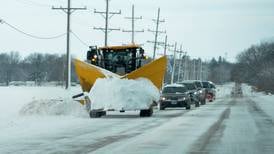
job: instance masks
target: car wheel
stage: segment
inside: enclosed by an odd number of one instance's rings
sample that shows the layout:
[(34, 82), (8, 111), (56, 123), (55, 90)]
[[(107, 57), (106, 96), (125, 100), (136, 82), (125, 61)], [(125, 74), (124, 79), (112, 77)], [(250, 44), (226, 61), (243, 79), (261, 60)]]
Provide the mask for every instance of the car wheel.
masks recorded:
[(199, 102), (195, 102), (195, 107), (199, 107), (200, 105), (200, 103)]
[(161, 107), (160, 105), (160, 110), (165, 110), (165, 107)]
[(153, 112), (153, 109), (152, 108), (145, 110), (141, 110), (140, 113), (140, 117), (148, 117), (152, 116)]
[(205, 105), (206, 104), (206, 100), (205, 99), (201, 101), (201, 105)]
[(191, 109), (191, 105), (189, 103), (186, 107), (186, 110), (190, 110)]

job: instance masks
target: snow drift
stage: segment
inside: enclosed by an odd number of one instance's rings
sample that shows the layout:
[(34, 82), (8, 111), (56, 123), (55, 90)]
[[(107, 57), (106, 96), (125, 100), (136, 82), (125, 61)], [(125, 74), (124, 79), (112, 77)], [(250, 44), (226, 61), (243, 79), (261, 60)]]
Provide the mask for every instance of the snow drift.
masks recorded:
[(29, 103), (24, 105), (19, 112), (20, 115), (49, 115), (53, 116), (60, 115), (68, 115), (72, 116), (81, 117), (86, 116), (86, 112), (84, 107), (78, 103), (71, 101), (73, 100), (63, 99), (42, 99), (40, 100), (34, 100)]
[(148, 109), (153, 102), (154, 101), (158, 101), (160, 97), (159, 91), (150, 80), (144, 78), (140, 78), (136, 80), (125, 79), (113, 78), (105, 78), (101, 79), (97, 79), (90, 92), (89, 95), (92, 104), (91, 107), (93, 109), (97, 109), (101, 108), (108, 109), (123, 110), (121, 109), (128, 110), (133, 110)]

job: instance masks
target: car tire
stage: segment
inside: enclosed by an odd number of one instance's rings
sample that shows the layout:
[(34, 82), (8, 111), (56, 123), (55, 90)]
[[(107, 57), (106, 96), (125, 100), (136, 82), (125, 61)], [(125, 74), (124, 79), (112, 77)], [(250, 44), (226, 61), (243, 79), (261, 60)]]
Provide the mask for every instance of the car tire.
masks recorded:
[(160, 110), (165, 110), (165, 107), (161, 107), (160, 105)]
[(195, 102), (195, 107), (199, 107), (200, 105), (200, 103), (199, 102)]
[(150, 109), (142, 110), (140, 110), (140, 117), (151, 117), (153, 113), (153, 109), (151, 107)]
[(187, 105), (186, 108), (186, 110), (190, 110), (191, 109), (191, 105)]
[(201, 101), (201, 105), (205, 105), (206, 104), (206, 100), (205, 99)]

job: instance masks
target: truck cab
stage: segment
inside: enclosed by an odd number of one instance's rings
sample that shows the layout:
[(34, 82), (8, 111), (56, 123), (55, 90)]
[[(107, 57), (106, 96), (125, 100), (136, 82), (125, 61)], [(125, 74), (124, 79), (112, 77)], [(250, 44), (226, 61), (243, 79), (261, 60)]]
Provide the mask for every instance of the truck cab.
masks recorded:
[(144, 56), (144, 51), (142, 47), (138, 45), (132, 44), (133, 45), (113, 46), (109, 46), (98, 48), (96, 47), (98, 46), (91, 46), (89, 50), (88, 52), (87, 50), (87, 61), (92, 64), (100, 67), (110, 71), (117, 74), (122, 75), (129, 73), (141, 67), (143, 62), (146, 58), (145, 54)]

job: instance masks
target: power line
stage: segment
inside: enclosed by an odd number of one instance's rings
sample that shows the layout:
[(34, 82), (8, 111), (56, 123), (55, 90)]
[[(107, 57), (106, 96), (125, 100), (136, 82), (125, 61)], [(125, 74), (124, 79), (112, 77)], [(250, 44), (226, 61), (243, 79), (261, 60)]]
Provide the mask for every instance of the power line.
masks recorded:
[(142, 19), (142, 16), (138, 17), (135, 17), (135, 12), (134, 5), (132, 5), (132, 15), (131, 17), (127, 17), (125, 18), (131, 20), (132, 24), (132, 29), (130, 30), (123, 30), (123, 32), (130, 32), (131, 34), (132, 39), (131, 37), (132, 40), (131, 41), (132, 44), (135, 44), (135, 33), (137, 32), (141, 33), (139, 32), (144, 32), (144, 30), (135, 30), (135, 20), (139, 20)]
[(61, 37), (65, 35), (67, 33), (60, 34), (55, 36), (45, 37), (38, 36), (31, 34), (25, 32), (16, 27), (9, 23), (1, 19), (0, 18), (0, 23), (5, 24), (16, 31), (29, 37), (36, 39), (56, 39)]
[(94, 13), (97, 13), (102, 15), (105, 19), (105, 26), (104, 28), (100, 27), (99, 28), (95, 27), (93, 28), (96, 30), (102, 30), (105, 34), (105, 46), (109, 45), (108, 44), (108, 33), (112, 31), (120, 31), (120, 28), (109, 28), (109, 19), (111, 19), (114, 15), (119, 14), (121, 14), (121, 10), (118, 12), (109, 12), (109, 0), (106, 0), (106, 10), (102, 12), (103, 11), (96, 11), (96, 10), (95, 8)]
[(42, 3), (29, 0), (14, 0), (20, 3), (26, 4), (31, 6), (46, 7), (51, 7), (51, 5)]
[(67, 3), (67, 7), (63, 7), (55, 8), (57, 7), (52, 7), (53, 10), (60, 10), (64, 11), (67, 15), (67, 40), (66, 44), (67, 44), (66, 50), (67, 48), (67, 53), (66, 60), (67, 64), (66, 73), (67, 73), (66, 80), (66, 89), (70, 89), (71, 79), (71, 63), (70, 46), (70, 31), (71, 33), (70, 25), (70, 21), (71, 21), (70, 17), (73, 12), (77, 10), (86, 10), (86, 7), (80, 8), (72, 8), (71, 5), (71, 0), (68, 0)]
[(79, 36), (72, 31), (71, 32), (75, 38), (81, 42), (84, 46), (89, 47), (89, 45), (82, 40)]

